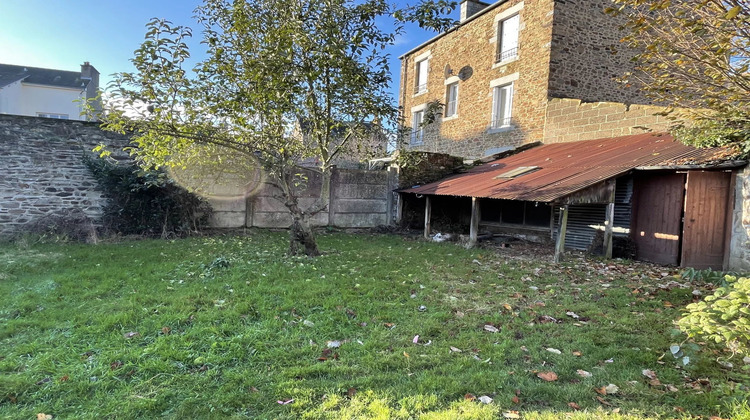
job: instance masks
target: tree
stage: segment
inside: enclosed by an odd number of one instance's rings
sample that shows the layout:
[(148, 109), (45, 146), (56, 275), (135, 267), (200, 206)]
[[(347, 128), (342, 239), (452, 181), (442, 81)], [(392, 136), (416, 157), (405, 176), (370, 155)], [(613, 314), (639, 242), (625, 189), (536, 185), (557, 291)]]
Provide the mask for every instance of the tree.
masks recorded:
[[(291, 214), (290, 254), (320, 255), (309, 219), (328, 206), (331, 162), (351, 143), (361, 137), (369, 122), (395, 119), (397, 111), (387, 91), (390, 75), (385, 48), (393, 43), (407, 21), (418, 21), (425, 26), (441, 30), (453, 22), (439, 16), (453, 8), (452, 4), (442, 0), (398, 10), (383, 0), (206, 0), (196, 11), (196, 19), (202, 27), (202, 40), (207, 56), (191, 70), (186, 68), (190, 53), (187, 41), (192, 35), (191, 28), (174, 25), (165, 20), (154, 19), (148, 24), (145, 40), (132, 59), (136, 71), (118, 74), (109, 89), (111, 109), (102, 119), (105, 129), (133, 133), (135, 146), (131, 151), (144, 166), (184, 168), (213, 166), (217, 170), (225, 171), (229, 168), (247, 174), (262, 172), (281, 192), (280, 198)], [(317, 171), (322, 179), (321, 194), (314, 204), (303, 206), (299, 198), (308, 181), (301, 167), (301, 161), (319, 161)], [(395, 19), (391, 32), (379, 27), (385, 17)], [(305, 136), (296, 128), (305, 126)]]
[(693, 122), (690, 126), (678, 125), (676, 132), (683, 141), (697, 146), (738, 145), (746, 156), (750, 151), (750, 5), (746, 0), (614, 0), (616, 7), (607, 10), (613, 14), (625, 17), (627, 34), (623, 40), (639, 52), (635, 56), (636, 71), (626, 76), (627, 82), (636, 84), (656, 103), (675, 108), (688, 108), (680, 112)]

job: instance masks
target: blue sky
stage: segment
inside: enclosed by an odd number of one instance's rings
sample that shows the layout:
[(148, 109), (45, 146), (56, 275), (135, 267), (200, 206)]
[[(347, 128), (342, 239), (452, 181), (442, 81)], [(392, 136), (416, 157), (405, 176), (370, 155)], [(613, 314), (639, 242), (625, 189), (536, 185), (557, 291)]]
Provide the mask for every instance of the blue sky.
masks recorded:
[[(0, 63), (78, 71), (83, 61), (89, 61), (102, 75), (101, 86), (105, 87), (112, 73), (131, 70), (130, 58), (143, 39), (146, 23), (153, 17), (166, 18), (174, 23), (196, 27), (195, 22), (192, 18), (193, 10), (200, 1), (178, 0), (128, 0), (122, 1), (100, 0), (0, 0)], [(395, 98), (398, 90), (400, 64), (398, 56), (437, 34), (433, 32), (426, 32), (415, 26), (409, 26), (405, 35), (388, 52), (392, 55), (390, 67), (393, 74), (392, 90)], [(200, 34), (195, 33), (196, 44)], [(401, 4), (405, 0), (396, 0)]]

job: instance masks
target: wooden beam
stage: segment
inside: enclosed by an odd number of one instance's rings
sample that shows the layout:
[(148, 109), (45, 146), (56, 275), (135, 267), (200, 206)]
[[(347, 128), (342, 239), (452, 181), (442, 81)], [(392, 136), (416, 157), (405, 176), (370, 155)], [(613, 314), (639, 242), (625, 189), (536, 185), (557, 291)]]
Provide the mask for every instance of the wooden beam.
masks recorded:
[(566, 203), (563, 207), (560, 214), (560, 218), (558, 235), (555, 250), (555, 254), (554, 259), (555, 263), (559, 263), (562, 259), (564, 251), (565, 242), (565, 238), (567, 227), (568, 215), (569, 207)]
[(606, 210), (606, 216), (604, 237), (604, 241), (605, 259), (612, 259), (613, 245), (613, 236), (614, 214), (614, 203), (608, 203)]
[(425, 200), (425, 205), (424, 238), (429, 240), (431, 232), (430, 228), (431, 216), (431, 201), (430, 196), (425, 196), (426, 202)]
[(605, 226), (604, 241), (603, 246), (605, 259), (611, 259), (613, 250), (613, 239), (614, 217), (614, 212), (616, 192), (616, 180), (610, 180), (607, 182), (610, 193), (606, 209)]
[(472, 247), (476, 245), (478, 238), (478, 227), (481, 214), (480, 215), (480, 210), (479, 199), (476, 197), (472, 197), (472, 206), (470, 227), (469, 246)]

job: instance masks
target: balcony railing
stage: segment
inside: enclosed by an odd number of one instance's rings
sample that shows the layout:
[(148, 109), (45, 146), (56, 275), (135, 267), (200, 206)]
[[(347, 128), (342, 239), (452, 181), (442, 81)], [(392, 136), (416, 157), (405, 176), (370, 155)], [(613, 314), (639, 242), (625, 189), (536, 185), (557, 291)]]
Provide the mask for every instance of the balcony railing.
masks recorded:
[(427, 84), (425, 83), (423, 84), (417, 85), (415, 89), (415, 94), (421, 93), (427, 91)]
[(516, 57), (518, 54), (518, 47), (514, 47), (516, 48), (512, 48), (505, 50), (501, 51), (499, 50), (497, 51), (496, 62), (500, 62)]
[(512, 118), (510, 117), (506, 117), (508, 118), (503, 118), (493, 119), (491, 127), (494, 129), (499, 128), (506, 127), (510, 126)]

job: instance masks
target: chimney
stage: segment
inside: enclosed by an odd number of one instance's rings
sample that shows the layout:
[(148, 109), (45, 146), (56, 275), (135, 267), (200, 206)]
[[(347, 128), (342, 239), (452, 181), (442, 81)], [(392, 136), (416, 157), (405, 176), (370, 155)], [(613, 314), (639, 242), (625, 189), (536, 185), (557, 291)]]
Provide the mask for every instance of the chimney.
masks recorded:
[[(81, 79), (89, 82), (86, 86), (86, 100), (94, 100), (99, 95), (99, 79), (100, 73), (86, 60), (81, 66)], [(95, 100), (92, 104), (97, 112), (101, 112), (101, 100)], [(97, 120), (96, 116), (90, 116), (86, 119), (93, 120)]]
[(468, 19), (475, 14), (482, 10), (490, 4), (475, 0), (462, 0), (460, 4), (460, 23), (462, 23)]

